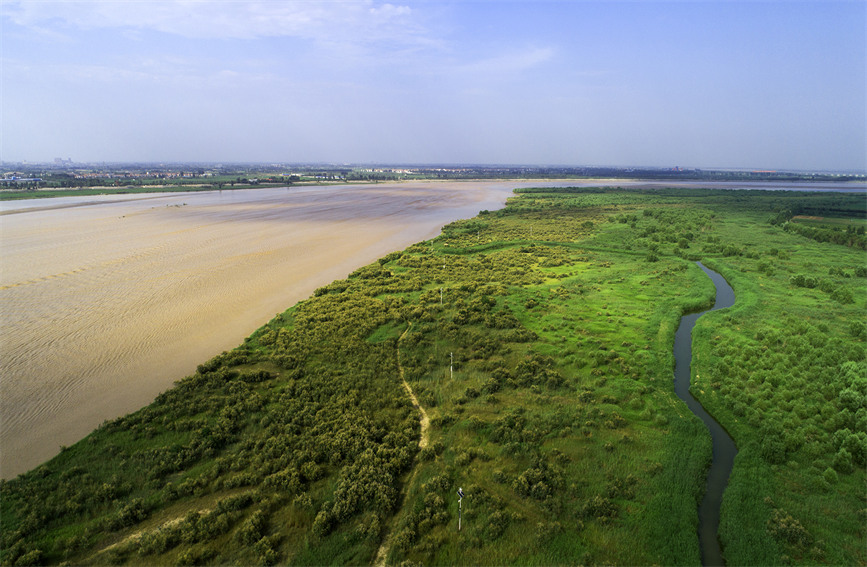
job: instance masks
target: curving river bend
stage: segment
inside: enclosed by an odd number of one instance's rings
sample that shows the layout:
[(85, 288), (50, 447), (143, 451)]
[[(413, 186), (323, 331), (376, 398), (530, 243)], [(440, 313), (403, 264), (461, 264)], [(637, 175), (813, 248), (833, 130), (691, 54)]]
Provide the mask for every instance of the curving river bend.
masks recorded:
[(709, 566), (724, 565), (718, 535), (722, 497), (729, 478), (737, 451), (734, 441), (717, 421), (705, 411), (703, 407), (689, 392), (691, 373), (691, 333), (697, 319), (706, 312), (731, 307), (735, 300), (734, 291), (721, 275), (698, 262), (698, 266), (710, 277), (716, 288), (716, 296), (714, 306), (709, 310), (683, 316), (675, 335), (674, 348), (675, 366), (674, 377), (675, 391), (693, 413), (700, 418), (710, 431), (713, 445), (713, 459), (708, 473), (706, 492), (699, 508), (699, 541), (701, 552), (702, 565)]

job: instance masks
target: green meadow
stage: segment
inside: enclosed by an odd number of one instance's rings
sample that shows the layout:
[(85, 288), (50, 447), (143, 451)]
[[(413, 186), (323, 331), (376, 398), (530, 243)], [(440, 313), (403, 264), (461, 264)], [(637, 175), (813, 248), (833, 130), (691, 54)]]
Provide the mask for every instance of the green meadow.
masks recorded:
[[(438, 237), (395, 252), (324, 287), (263, 326), (238, 347), (206, 362), (145, 408), (101, 427), (45, 464), (0, 486), (0, 563), (7, 565), (385, 564), (392, 565), (700, 565), (697, 510), (712, 454), (708, 431), (674, 394), (672, 345), (680, 315), (711, 306), (715, 288), (694, 261), (720, 272), (736, 291), (735, 306), (701, 316), (693, 333), (692, 392), (731, 434), (740, 449), (722, 506), (720, 538), (728, 565), (867, 565), (867, 417), (865, 195), (686, 189), (522, 189), (504, 209), (447, 225)], [(415, 407), (402, 383), (406, 379), (421, 407)], [(422, 431), (419, 409), (424, 409), (431, 425)], [(817, 226), (800, 217), (834, 218)], [(463, 490), (459, 528), (458, 487)]]

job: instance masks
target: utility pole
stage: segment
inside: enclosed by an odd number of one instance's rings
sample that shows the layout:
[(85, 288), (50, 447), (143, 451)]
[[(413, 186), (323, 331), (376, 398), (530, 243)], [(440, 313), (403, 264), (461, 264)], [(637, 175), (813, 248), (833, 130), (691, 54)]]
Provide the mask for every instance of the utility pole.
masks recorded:
[(464, 496), (464, 494), (461, 487), (458, 489), (459, 503), (459, 524), (458, 528), (460, 532), (461, 529), (462, 511), (462, 499)]
[(451, 360), (450, 363), (450, 379), (454, 380), (453, 379), (453, 352), (451, 352), (450, 355)]
[(440, 289), (441, 303), (441, 307), (443, 304), (443, 288)]

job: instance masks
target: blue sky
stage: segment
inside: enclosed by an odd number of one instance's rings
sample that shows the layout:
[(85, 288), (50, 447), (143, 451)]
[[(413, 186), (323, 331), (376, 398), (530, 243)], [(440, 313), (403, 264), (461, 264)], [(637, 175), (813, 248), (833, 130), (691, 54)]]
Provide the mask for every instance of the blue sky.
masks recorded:
[(215, 161), (473, 163), (712, 167), (864, 171), (867, 159), (867, 2), (673, 2), (495, 1), (362, 1), (20, 2), (0, 2), (2, 76), (0, 160), (50, 161), (56, 156), (81, 161)]

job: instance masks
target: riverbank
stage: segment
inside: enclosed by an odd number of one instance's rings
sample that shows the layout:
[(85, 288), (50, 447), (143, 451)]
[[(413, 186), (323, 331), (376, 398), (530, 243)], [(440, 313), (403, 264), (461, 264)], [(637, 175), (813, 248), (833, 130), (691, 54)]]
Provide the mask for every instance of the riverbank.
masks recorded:
[(193, 372), (198, 363), (236, 345), (276, 313), (309, 296), (316, 289), (392, 251), (436, 235), (445, 223), (502, 207), (517, 183), (424, 182), (179, 193), (74, 197), (1, 203), (4, 268), (0, 277), (0, 336), (0, 421), (1, 477), (9, 478), (28, 470), (84, 436), (100, 423), (142, 407), (181, 378)]
[[(521, 185), (552, 182), (578, 186), (616, 186), (653, 189), (671, 187), (681, 187), (698, 188), (707, 187), (731, 189), (856, 192), (867, 191), (867, 182), (858, 180), (836, 181), (769, 181), (669, 180), (610, 177), (587, 178), (581, 177), (570, 179), (539, 177), (537, 178), (467, 179), (444, 181), (433, 179), (421, 179), (414, 181), (377, 180), (364, 182), (326, 181), (294, 182), (288, 186), (294, 188), (317, 187), (336, 187), (348, 185), (400, 185), (426, 183), (515, 183)], [(74, 189), (42, 188), (26, 191), (0, 188), (0, 202), (12, 202), (22, 200), (71, 197), (79, 199), (83, 197), (94, 196), (102, 197), (109, 196), (146, 195), (150, 194), (219, 191), (239, 191), (255, 189), (269, 189), (285, 187), (285, 183), (241, 184), (228, 187), (204, 183), (196, 184), (156, 184), (113, 187), (106, 186), (84, 187)]]
[(4, 217), (2, 239), (4, 266), (0, 288), (3, 339), (0, 348), (0, 401), (2, 477), (7, 478), (28, 470), (84, 436), (102, 422), (142, 407), (205, 360), (235, 345), (279, 311), (309, 296), (316, 289), (389, 252), (435, 235), (446, 222), (503, 206), (511, 188), (496, 184), (460, 184), (441, 184), (274, 189), (114, 197), (79, 206), (70, 199), (41, 200), (31, 208), (14, 203), (18, 213)]

